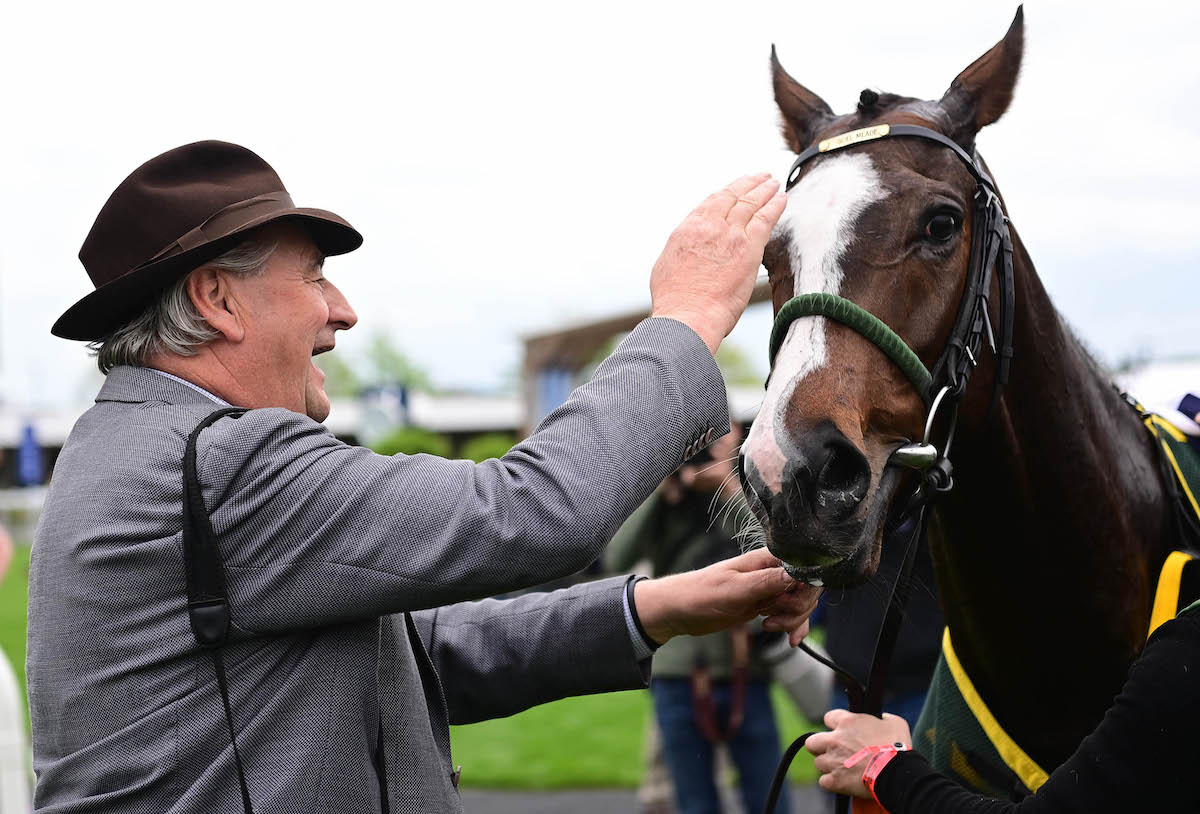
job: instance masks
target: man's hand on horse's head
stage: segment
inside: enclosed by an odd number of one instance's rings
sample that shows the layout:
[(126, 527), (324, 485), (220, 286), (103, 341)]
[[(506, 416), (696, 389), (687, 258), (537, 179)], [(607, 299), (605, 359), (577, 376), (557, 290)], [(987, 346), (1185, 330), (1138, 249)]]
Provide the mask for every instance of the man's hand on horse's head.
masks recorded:
[(791, 645), (796, 646), (808, 633), (808, 618), (816, 605), (821, 589), (797, 582), (787, 575), (778, 559), (763, 547), (698, 570), (638, 582), (635, 586), (634, 602), (640, 619), (648, 635), (660, 644), (677, 635), (702, 635), (742, 624), (760, 615), (765, 616), (764, 629), (774, 632), (788, 632)]
[(714, 353), (724, 338), (732, 329), (748, 304), (768, 240), (786, 205), (786, 195), (779, 191), (779, 182), (766, 173), (743, 177), (705, 199), (673, 232), (653, 269), (650, 282), (653, 316), (674, 318), (691, 327)]

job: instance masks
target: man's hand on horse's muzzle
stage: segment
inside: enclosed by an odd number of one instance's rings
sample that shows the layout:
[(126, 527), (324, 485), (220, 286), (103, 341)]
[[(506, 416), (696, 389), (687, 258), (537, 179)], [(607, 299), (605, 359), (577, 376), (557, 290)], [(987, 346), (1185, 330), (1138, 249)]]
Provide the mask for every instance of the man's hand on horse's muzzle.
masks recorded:
[(635, 587), (634, 599), (640, 619), (648, 635), (660, 644), (677, 635), (702, 635), (744, 623), (760, 615), (765, 615), (764, 628), (770, 631), (787, 631), (793, 647), (808, 634), (808, 618), (816, 604), (821, 590), (796, 581), (786, 574), (779, 561), (765, 549), (758, 549), (698, 570), (640, 582)]
[(786, 205), (786, 195), (779, 192), (779, 182), (766, 173), (743, 177), (705, 199), (672, 233), (651, 274), (652, 316), (673, 318), (691, 327), (714, 353), (724, 338), (732, 329), (747, 306), (770, 234)]

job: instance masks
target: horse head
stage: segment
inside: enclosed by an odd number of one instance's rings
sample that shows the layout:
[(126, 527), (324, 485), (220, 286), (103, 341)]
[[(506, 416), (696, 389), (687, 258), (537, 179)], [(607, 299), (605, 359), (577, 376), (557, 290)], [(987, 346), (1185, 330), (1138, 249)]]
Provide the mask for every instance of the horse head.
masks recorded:
[[(815, 583), (850, 584), (871, 577), (878, 565), (884, 532), (914, 481), (910, 470), (888, 464), (896, 449), (921, 437), (930, 405), (899, 367), (875, 345), (849, 327), (818, 315), (792, 321), (778, 348), (762, 406), (742, 450), (740, 473), (747, 498), (765, 532), (767, 545), (796, 578)], [(775, 312), (799, 293), (823, 292), (847, 299), (885, 323), (932, 369), (952, 334), (966, 281), (971, 248), (976, 181), (950, 149), (921, 138), (884, 138), (818, 155), (808, 163), (789, 192), (789, 204), (766, 249), (764, 264), (769, 271)], [(923, 126), (946, 136), (971, 155), (978, 131), (1001, 117), (1011, 102), (1023, 51), (1023, 16), (1020, 8), (1004, 39), (957, 76), (940, 100), (929, 101), (864, 90), (855, 111), (838, 117), (820, 97), (792, 79), (771, 52), (774, 90), (786, 143), (797, 153), (825, 139), (882, 124)], [(995, 369), (991, 359), (979, 359), (971, 390), (989, 392)]]

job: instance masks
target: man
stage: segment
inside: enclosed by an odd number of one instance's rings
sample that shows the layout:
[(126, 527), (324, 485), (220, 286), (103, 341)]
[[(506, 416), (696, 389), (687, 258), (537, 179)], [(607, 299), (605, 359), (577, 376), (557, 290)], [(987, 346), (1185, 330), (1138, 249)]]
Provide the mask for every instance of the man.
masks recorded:
[[(468, 602), (572, 573), (593, 560), (617, 527), (669, 472), (727, 427), (724, 386), (711, 356), (747, 303), (766, 239), (785, 203), (766, 174), (741, 179), (702, 204), (672, 236), (651, 275), (653, 313), (573, 397), (503, 459), (479, 464), (420, 456), (386, 457), (340, 443), (320, 424), (330, 409), (313, 356), (333, 348), (337, 331), (353, 327), (357, 315), (323, 271), (324, 257), (354, 250), (362, 238), (344, 219), (323, 210), (296, 208), (270, 165), (244, 147), (203, 141), (169, 151), (132, 172), (105, 203), (79, 255), (97, 289), (70, 308), (53, 327), (57, 336), (90, 341), (108, 381), (61, 451), (36, 539), (31, 570), (28, 672), (39, 810), (82, 812), (460, 812), (447, 725), (506, 715), (563, 696), (645, 686), (650, 651), (676, 634), (719, 630), (765, 612), (767, 626), (801, 638), (815, 596), (789, 579), (765, 550), (663, 581), (608, 580), (509, 601)], [(224, 404), (247, 410), (212, 418)]]
[[(745, 625), (701, 636), (676, 637), (656, 652), (652, 667), (651, 697), (678, 814), (708, 814), (721, 811), (718, 751), (723, 746), (737, 767), (737, 787), (743, 810), (755, 814), (764, 808), (781, 753), (780, 738), (769, 694), (770, 665), (765, 654), (777, 634), (764, 634)], [(733, 465), (743, 436), (736, 423), (729, 433), (675, 471), (615, 534), (603, 557), (609, 572), (626, 573), (638, 562), (649, 559), (655, 576), (692, 570), (737, 555), (741, 546), (737, 537), (747, 513)], [(785, 786), (776, 806), (780, 812), (791, 811), (788, 792)]]

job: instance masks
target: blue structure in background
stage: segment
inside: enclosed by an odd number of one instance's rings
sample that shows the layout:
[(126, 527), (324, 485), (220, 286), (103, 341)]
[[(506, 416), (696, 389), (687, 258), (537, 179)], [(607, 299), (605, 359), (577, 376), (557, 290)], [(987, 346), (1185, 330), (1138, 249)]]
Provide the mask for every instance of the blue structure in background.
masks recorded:
[(535, 396), (534, 425), (541, 422), (547, 415), (566, 401), (572, 391), (574, 377), (573, 370), (557, 367), (546, 367), (537, 372), (535, 382)]
[(32, 486), (41, 484), (44, 480), (45, 476), (44, 462), (42, 450), (37, 441), (34, 429), (31, 423), (26, 423), (17, 452), (17, 481), (22, 486)]

